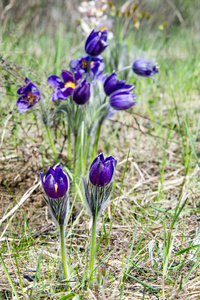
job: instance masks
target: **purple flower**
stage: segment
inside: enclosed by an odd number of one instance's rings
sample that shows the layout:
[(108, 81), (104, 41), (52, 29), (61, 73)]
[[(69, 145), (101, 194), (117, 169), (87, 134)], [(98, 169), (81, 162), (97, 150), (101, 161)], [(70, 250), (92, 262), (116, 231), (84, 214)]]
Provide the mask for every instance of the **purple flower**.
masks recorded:
[(90, 59), (90, 80), (93, 80), (94, 78), (99, 79), (103, 76), (102, 73), (105, 69), (105, 65), (103, 61), (103, 57), (101, 56), (94, 57), (86, 56), (85, 57), (81, 57), (75, 60), (72, 60), (70, 63), (70, 67), (72, 72), (73, 72), (76, 79), (77, 80), (78, 80), (83, 77), (82, 76), (82, 75), (87, 74), (88, 68), (88, 64)]
[(61, 78), (55, 75), (52, 75), (48, 77), (47, 81), (55, 90), (52, 96), (52, 100), (53, 102), (60, 99), (63, 100), (64, 100), (71, 95), (72, 95), (73, 91), (74, 90), (76, 86), (76, 82), (74, 77), (72, 73), (70, 71), (64, 70), (63, 70), (61, 74), (63, 80), (62, 82)]
[(90, 94), (90, 83), (87, 83), (85, 78), (82, 82), (80, 82), (78, 86), (74, 89), (73, 94), (73, 101), (75, 102), (79, 105), (83, 105), (89, 100)]
[(100, 154), (100, 155), (96, 157), (91, 166), (89, 172), (89, 179), (92, 184), (93, 185), (101, 187), (108, 185), (111, 181), (114, 175), (115, 170), (117, 162), (112, 156), (108, 157), (104, 160), (104, 158), (103, 154)]
[(135, 61), (132, 66), (132, 70), (138, 75), (146, 77), (150, 77), (153, 78), (152, 75), (159, 73), (158, 68), (155, 64), (150, 61), (146, 59), (139, 59)]
[(126, 110), (135, 105), (136, 103), (135, 99), (135, 95), (131, 93), (127, 90), (126, 90), (120, 89), (122, 90), (116, 90), (118, 91), (114, 92), (110, 95), (110, 99), (109, 99), (111, 107), (115, 109), (116, 110)]
[(66, 173), (62, 169), (61, 165), (58, 165), (54, 171), (54, 169), (50, 167), (46, 175), (46, 176), (41, 171), (40, 173), (42, 184), (47, 197), (43, 197), (48, 206), (53, 219), (56, 225), (57, 225), (58, 222), (60, 225), (65, 225), (66, 223), (67, 218), (69, 210), (69, 199), (68, 195), (69, 185), (69, 181)]
[(18, 99), (16, 103), (17, 108), (20, 113), (23, 113), (30, 108), (40, 101), (41, 95), (39, 90), (36, 85), (35, 85), (27, 78), (25, 78), (24, 83), (25, 81), (25, 85), (22, 87), (18, 89), (17, 93), (20, 95), (21, 95)]
[(107, 40), (107, 30), (101, 31), (97, 31), (96, 33), (93, 29), (92, 31), (88, 37), (85, 43), (85, 51), (88, 55), (93, 56), (97, 56), (101, 54), (105, 49), (108, 45), (106, 42)]
[(62, 169), (61, 165), (58, 165), (54, 171), (54, 169), (50, 167), (45, 177), (44, 173), (40, 172), (41, 179), (44, 190), (47, 196), (54, 199), (57, 199), (62, 197), (68, 192), (69, 184), (68, 178), (66, 173)]
[(126, 90), (130, 92), (134, 87), (134, 85), (130, 85), (125, 83), (127, 82), (117, 79), (117, 75), (114, 71), (110, 76), (108, 76), (104, 82), (104, 90), (107, 96), (109, 96), (114, 92), (117, 90), (121, 89)]

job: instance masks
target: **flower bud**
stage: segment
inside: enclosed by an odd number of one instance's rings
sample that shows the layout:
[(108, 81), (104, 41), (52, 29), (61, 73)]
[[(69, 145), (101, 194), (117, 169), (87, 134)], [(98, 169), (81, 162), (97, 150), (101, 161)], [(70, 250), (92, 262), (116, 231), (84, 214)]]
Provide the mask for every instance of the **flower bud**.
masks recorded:
[(89, 100), (90, 94), (90, 83), (87, 83), (85, 78), (82, 82), (80, 82), (78, 86), (74, 89), (73, 96), (73, 101), (77, 103), (79, 105), (83, 105)]
[(109, 184), (111, 181), (113, 177), (116, 166), (117, 161), (111, 156), (106, 158), (105, 161), (103, 154), (100, 154), (100, 155), (96, 157), (91, 166), (89, 172), (89, 179), (90, 181), (93, 185), (102, 187)]
[(125, 83), (127, 82), (117, 79), (117, 75), (114, 71), (110, 76), (108, 76), (104, 82), (104, 90), (107, 96), (109, 96), (114, 92), (117, 90), (122, 89), (130, 91), (134, 88), (134, 85), (130, 85)]
[(107, 30), (101, 31), (97, 31), (96, 33), (93, 29), (92, 31), (88, 37), (85, 44), (85, 51), (88, 55), (93, 56), (97, 56), (101, 54), (105, 49), (108, 45), (106, 42), (107, 40)]
[(89, 173), (89, 178), (88, 183), (85, 178), (82, 178), (83, 184), (84, 197), (85, 201), (86, 207), (90, 215), (94, 218), (97, 213), (97, 218), (108, 204), (112, 191), (113, 184), (112, 180), (114, 175), (117, 162), (112, 156), (109, 157), (104, 160), (103, 154), (100, 154), (93, 162), (90, 168)]
[(50, 167), (46, 175), (46, 176), (41, 171), (40, 173), (42, 184), (47, 197), (43, 198), (49, 207), (52, 217), (56, 225), (58, 223), (63, 226), (66, 222), (67, 217), (69, 209), (69, 199), (68, 194), (69, 186), (69, 182), (67, 174), (62, 170), (61, 165), (58, 165), (54, 171), (54, 169)]
[(155, 64), (150, 61), (146, 59), (139, 59), (135, 61), (132, 66), (132, 70), (138, 75), (146, 77), (152, 77), (153, 79), (152, 75), (159, 73), (158, 68)]
[(126, 90), (117, 90), (117, 91), (111, 94), (109, 99), (111, 107), (115, 109), (116, 110), (126, 110), (135, 105), (136, 103), (135, 99), (135, 95)]

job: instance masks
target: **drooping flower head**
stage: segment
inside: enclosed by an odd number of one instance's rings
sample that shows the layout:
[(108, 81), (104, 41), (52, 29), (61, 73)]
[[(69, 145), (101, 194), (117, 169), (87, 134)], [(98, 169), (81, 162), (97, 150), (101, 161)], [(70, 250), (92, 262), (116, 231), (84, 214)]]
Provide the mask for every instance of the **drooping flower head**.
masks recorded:
[(88, 65), (90, 60), (90, 80), (91, 82), (94, 78), (99, 79), (101, 80), (103, 75), (102, 74), (102, 73), (105, 69), (105, 65), (103, 61), (103, 57), (99, 55), (100, 56), (95, 57), (85, 56), (86, 57), (81, 57), (75, 60), (72, 60), (70, 63), (70, 67), (72, 72), (74, 73), (77, 80), (81, 78), (82, 76), (86, 75), (88, 71)]
[(101, 54), (105, 49), (108, 46), (107, 41), (107, 30), (100, 31), (100, 30), (96, 32), (93, 30), (92, 30), (85, 43), (85, 51), (88, 55), (93, 56), (97, 56)]
[(75, 79), (73, 75), (70, 71), (64, 70), (63, 69), (61, 75), (63, 80), (62, 82), (61, 78), (55, 75), (50, 75), (47, 80), (47, 81), (55, 90), (52, 96), (52, 101), (61, 100), (67, 99), (73, 92), (76, 86), (75, 81)]
[(109, 184), (111, 181), (114, 175), (115, 170), (117, 162), (112, 156), (108, 157), (105, 160), (103, 154), (100, 154), (100, 155), (96, 157), (91, 166), (89, 172), (89, 179), (90, 181), (93, 185), (102, 187)]
[(104, 82), (104, 90), (107, 96), (109, 96), (109, 102), (111, 107), (115, 110), (126, 110), (135, 105), (136, 103), (135, 99), (135, 95), (131, 93), (131, 92), (135, 86), (133, 85), (128, 84), (123, 80), (121, 80), (117, 79), (117, 75), (114, 71), (112, 74), (108, 76)]
[(50, 167), (46, 175), (43, 174), (45, 173), (40, 172), (41, 179), (44, 191), (45, 191), (46, 195), (44, 199), (48, 206), (55, 224), (57, 224), (57, 222), (61, 225), (65, 225), (67, 218), (69, 210), (69, 196), (68, 198), (69, 182), (68, 177), (66, 173), (59, 164), (54, 171), (54, 169)]
[(154, 78), (151, 76), (159, 72), (157, 65), (150, 61), (146, 59), (139, 59), (135, 61), (132, 66), (132, 70), (138, 75), (141, 76)]
[(109, 96), (114, 92), (117, 90), (121, 89), (129, 91), (132, 91), (134, 87), (134, 85), (126, 84), (127, 83), (123, 80), (121, 80), (117, 79), (117, 75), (114, 71), (112, 74), (108, 76), (104, 82), (104, 90), (107, 96)]
[(110, 95), (109, 102), (112, 108), (113, 108), (116, 110), (126, 110), (130, 108), (136, 104), (135, 97), (136, 99), (135, 95), (126, 90), (121, 89), (114, 92)]
[(16, 103), (17, 108), (20, 113), (23, 113), (30, 108), (40, 101), (41, 95), (39, 90), (36, 85), (35, 85), (27, 78), (25, 78), (24, 83), (25, 81), (25, 85), (22, 87), (18, 89), (17, 93), (20, 95), (21, 95), (18, 99)]

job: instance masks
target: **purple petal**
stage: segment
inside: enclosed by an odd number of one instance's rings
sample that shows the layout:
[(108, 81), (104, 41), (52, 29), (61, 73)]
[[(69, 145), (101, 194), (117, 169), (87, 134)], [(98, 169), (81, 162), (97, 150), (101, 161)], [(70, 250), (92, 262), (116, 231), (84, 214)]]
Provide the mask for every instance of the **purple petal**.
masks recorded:
[(74, 78), (72, 73), (70, 71), (66, 70), (62, 70), (62, 71), (61, 75), (65, 83), (70, 82), (74, 82)]
[(64, 85), (61, 79), (59, 79), (61, 78), (55, 75), (50, 75), (52, 76), (49, 76), (47, 80), (48, 84), (49, 84), (55, 89), (60, 88), (58, 87), (63, 87)]

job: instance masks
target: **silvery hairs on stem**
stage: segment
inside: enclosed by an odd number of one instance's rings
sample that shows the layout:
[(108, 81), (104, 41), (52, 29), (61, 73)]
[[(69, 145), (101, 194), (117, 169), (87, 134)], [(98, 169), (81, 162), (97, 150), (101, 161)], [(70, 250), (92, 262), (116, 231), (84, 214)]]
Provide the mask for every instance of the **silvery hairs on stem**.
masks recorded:
[(84, 196), (86, 207), (90, 215), (91, 215), (94, 219), (95, 215), (100, 216), (102, 212), (105, 208), (109, 202), (112, 190), (113, 184), (112, 180), (114, 176), (115, 171), (117, 162), (112, 156), (108, 157), (104, 160), (103, 154), (96, 157), (91, 166), (89, 172), (89, 177), (88, 181), (84, 178), (82, 178), (83, 186)]

